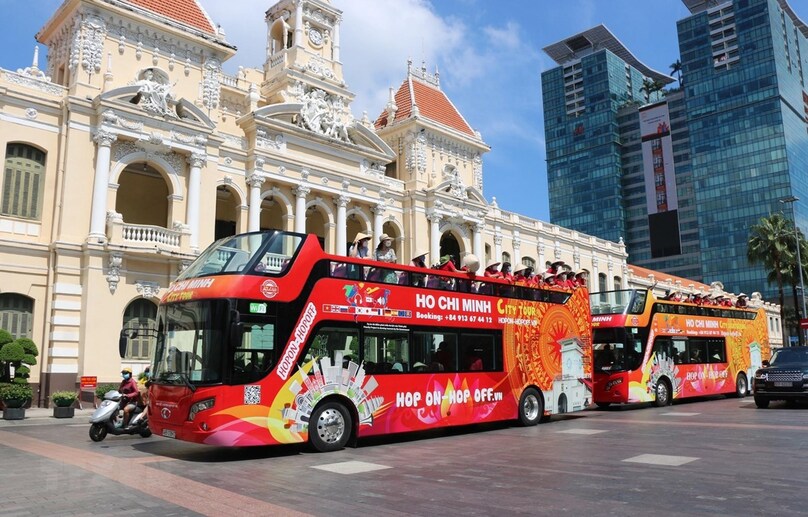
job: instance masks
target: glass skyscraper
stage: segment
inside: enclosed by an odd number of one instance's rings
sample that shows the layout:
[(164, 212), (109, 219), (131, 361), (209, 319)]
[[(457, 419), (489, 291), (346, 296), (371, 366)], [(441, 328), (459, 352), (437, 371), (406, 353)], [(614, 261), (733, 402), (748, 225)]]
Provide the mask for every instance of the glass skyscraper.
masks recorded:
[(706, 282), (721, 280), (730, 293), (761, 291), (767, 299), (774, 299), (776, 287), (768, 285), (764, 268), (747, 264), (746, 253), (750, 227), (762, 217), (786, 209), (778, 200), (793, 194), (802, 200), (795, 204), (797, 222), (804, 230), (808, 221), (808, 96), (804, 86), (808, 65), (800, 55), (808, 50), (808, 28), (798, 19), (785, 0), (684, 0), (692, 15), (677, 22), (683, 85), (656, 100), (641, 89), (644, 78), (668, 84), (673, 80), (641, 64), (602, 25), (544, 48), (560, 66), (542, 73), (551, 222), (610, 240), (625, 239), (630, 263)]

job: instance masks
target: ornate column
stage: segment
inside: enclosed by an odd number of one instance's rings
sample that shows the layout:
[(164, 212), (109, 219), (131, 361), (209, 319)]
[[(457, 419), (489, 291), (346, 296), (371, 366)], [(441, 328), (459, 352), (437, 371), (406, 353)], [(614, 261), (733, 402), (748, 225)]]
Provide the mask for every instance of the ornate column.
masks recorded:
[(437, 264), (440, 259), (440, 223), (443, 218), (439, 215), (434, 213), (428, 216), (428, 220), (430, 221), (430, 261)]
[(614, 269), (614, 264), (610, 256), (607, 260), (607, 269), (608, 273), (607, 278), (607, 290), (614, 290), (617, 288), (614, 284), (614, 277), (613, 273)]
[(374, 249), (378, 242), (379, 237), (383, 234), (383, 216), (386, 210), (386, 206), (382, 203), (378, 203), (370, 210), (374, 213), (373, 229), (374, 235), (371, 244), (371, 249)]
[(494, 255), (493, 259), (497, 262), (502, 261), (502, 236), (498, 229), (499, 228), (495, 229), (494, 242), (495, 247), (494, 250)]
[(514, 271), (521, 263), (521, 258), (520, 245), (521, 247), (520, 235), (518, 231), (514, 231), (512, 238), (512, 243), (514, 254), (512, 260), (512, 264)]
[(484, 228), (484, 224), (480, 223), (476, 223), (471, 225), (472, 233), (472, 244), (473, 252), (481, 263), (481, 267), (484, 268), (485, 266), (485, 258), (483, 254), (482, 232)]
[(190, 246), (192, 250), (199, 250), (199, 223), (200, 201), (201, 177), (201, 169), (206, 162), (208, 156), (203, 152), (193, 152), (188, 159), (190, 167), (186, 220), (186, 224), (190, 227)]
[(100, 127), (92, 138), (97, 145), (97, 151), (95, 167), (95, 174), (93, 190), (91, 219), (89, 239), (95, 239), (100, 242), (106, 241), (106, 228), (107, 196), (109, 181), (111, 146), (117, 139), (117, 135), (106, 129)]
[(347, 253), (347, 244), (346, 233), (347, 229), (346, 224), (347, 220), (346, 213), (346, 207), (350, 199), (344, 195), (340, 195), (335, 201), (337, 205), (336, 249), (336, 254), (344, 257)]
[(303, 0), (297, 0), (295, 3), (295, 33), (294, 42), (295, 46), (300, 47), (304, 47), (304, 35), (303, 12)]
[[(295, 221), (295, 232), (300, 233), (306, 233), (306, 196), (311, 192), (311, 188), (301, 185), (292, 190), (296, 196)], [(298, 7), (299, 10), (302, 7)]]
[(332, 57), (333, 61), (338, 62), (340, 61), (340, 47), (339, 28), (341, 20), (341, 17), (337, 17), (335, 21), (333, 29), (332, 49)]
[(248, 232), (252, 232), (260, 230), (260, 212), (261, 200), (260, 195), (262, 186), (265, 178), (260, 174), (254, 173), (247, 178), (247, 182), (250, 188), (249, 193)]
[(542, 238), (539, 236), (537, 246), (537, 263), (536, 268), (537, 272), (545, 272), (545, 261), (546, 263), (545, 254), (545, 246)]

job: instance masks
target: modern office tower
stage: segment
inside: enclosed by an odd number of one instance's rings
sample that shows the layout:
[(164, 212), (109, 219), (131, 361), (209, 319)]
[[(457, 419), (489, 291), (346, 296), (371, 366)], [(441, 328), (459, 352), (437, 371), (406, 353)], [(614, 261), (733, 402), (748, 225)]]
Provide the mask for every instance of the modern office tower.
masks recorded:
[(773, 299), (776, 287), (768, 285), (764, 268), (749, 266), (746, 257), (749, 228), (762, 217), (782, 210), (790, 217), (790, 208), (777, 201), (787, 196), (797, 196), (802, 200), (794, 204), (798, 224), (805, 230), (808, 219), (808, 138), (805, 113), (808, 109), (802, 53), (808, 51), (808, 28), (795, 14), (785, 0), (739, 0), (718, 3), (699, 0), (684, 0), (692, 15), (677, 23), (691, 146), (691, 162), (701, 250), (703, 278), (707, 280), (721, 278), (726, 288), (735, 292), (768, 289), (767, 298)]
[(623, 147), (618, 122), (618, 111), (629, 103), (647, 103), (650, 97), (643, 80), (669, 84), (673, 79), (646, 66), (633, 56), (605, 26), (601, 25), (548, 46), (543, 49), (559, 66), (542, 73), (542, 84), (550, 207), (550, 218), (553, 223), (614, 241), (626, 238), (627, 226), (622, 160)]
[(768, 300), (776, 296), (776, 286), (768, 284), (763, 266), (749, 266), (747, 256), (748, 230), (764, 216), (781, 211), (791, 218), (791, 207), (778, 201), (790, 195), (801, 199), (793, 205), (799, 227), (808, 227), (808, 97), (802, 53), (808, 49), (808, 29), (785, 0), (683, 0), (692, 14), (677, 23), (680, 53), (682, 75), (682, 87), (663, 98), (649, 100), (640, 89), (643, 76), (666, 83), (670, 79), (643, 66), (602, 25), (544, 48), (559, 66), (542, 74), (551, 222), (611, 240), (625, 239), (630, 263), (706, 282), (721, 280), (729, 292), (761, 291)]

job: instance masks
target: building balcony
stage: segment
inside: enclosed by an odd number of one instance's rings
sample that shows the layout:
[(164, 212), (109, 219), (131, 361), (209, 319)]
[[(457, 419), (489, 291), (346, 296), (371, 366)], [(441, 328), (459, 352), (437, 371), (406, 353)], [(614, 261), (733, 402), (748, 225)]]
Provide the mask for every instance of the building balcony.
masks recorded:
[(124, 222), (121, 214), (114, 212), (109, 212), (107, 219), (107, 236), (109, 245), (131, 248), (138, 248), (149, 251), (183, 253), (190, 254), (190, 230), (184, 225), (175, 222), (174, 229), (151, 225), (134, 224)]

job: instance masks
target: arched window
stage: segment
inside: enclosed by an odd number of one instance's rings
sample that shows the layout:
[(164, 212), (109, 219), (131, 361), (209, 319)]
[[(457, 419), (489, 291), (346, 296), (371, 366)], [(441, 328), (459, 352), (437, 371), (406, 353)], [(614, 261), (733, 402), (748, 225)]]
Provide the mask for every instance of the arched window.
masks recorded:
[(11, 293), (0, 294), (0, 328), (9, 332), (14, 339), (25, 337), (31, 337), (33, 324), (33, 311), (34, 303), (32, 299), (23, 295)]
[(511, 257), (509, 253), (505, 252), (502, 253), (501, 262), (506, 263), (504, 262), (511, 263)]
[(125, 310), (123, 321), (122, 333), (127, 339), (126, 359), (140, 360), (149, 359), (154, 348), (156, 340), (156, 321), (157, 307), (153, 302), (141, 298), (130, 303)]
[(622, 280), (620, 276), (615, 276), (614, 279), (614, 289), (618, 290), (621, 289), (622, 289)]
[(2, 190), (2, 202), (0, 208), (0, 214), (38, 220), (41, 216), (42, 196), (44, 182), (46, 153), (28, 144), (13, 143), (7, 145)]
[(535, 260), (529, 257), (524, 257), (521, 259), (522, 265), (530, 267), (534, 269), (534, 271), (536, 267), (536, 263)]

